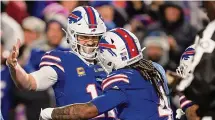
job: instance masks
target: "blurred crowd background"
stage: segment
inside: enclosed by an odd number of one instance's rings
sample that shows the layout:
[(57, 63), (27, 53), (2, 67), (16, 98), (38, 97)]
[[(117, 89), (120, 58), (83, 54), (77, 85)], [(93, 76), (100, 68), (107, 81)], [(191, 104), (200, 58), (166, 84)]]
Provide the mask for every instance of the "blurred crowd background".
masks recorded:
[(207, 25), (208, 21), (207, 15), (203, 11), (201, 7), (201, 2), (195, 1), (117, 1), (95, 1), (93, 0), (89, 1), (1, 1), (1, 29), (0, 33), (1, 37), (1, 111), (8, 113), (8, 119), (23, 120), (37, 120), (40, 112), (40, 108), (54, 107), (55, 103), (52, 89), (47, 91), (37, 92), (27, 92), (18, 90), (14, 85), (10, 77), (9, 72), (5, 64), (6, 59), (13, 45), (16, 43), (17, 39), (21, 40), (21, 46), (19, 56), (19, 62), (26, 71), (31, 72), (38, 70), (41, 57), (47, 51), (55, 49), (68, 51), (70, 49), (65, 39), (65, 34), (62, 28), (66, 30), (67, 22), (67, 17), (74, 8), (78, 6), (89, 5), (97, 9), (103, 18), (108, 30), (118, 27), (122, 27), (127, 29), (134, 33), (139, 39), (142, 46), (147, 48), (144, 52), (144, 56), (149, 59), (162, 65), (167, 70), (175, 71), (175, 70), (179, 64), (180, 57), (186, 47), (187, 47), (193, 43), (197, 32)]

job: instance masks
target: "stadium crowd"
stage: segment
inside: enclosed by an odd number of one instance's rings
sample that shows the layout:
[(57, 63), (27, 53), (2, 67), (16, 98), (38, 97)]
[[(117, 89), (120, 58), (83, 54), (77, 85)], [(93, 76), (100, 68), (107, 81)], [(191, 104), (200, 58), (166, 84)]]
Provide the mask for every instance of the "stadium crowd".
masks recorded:
[[(64, 31), (67, 25), (67, 17), (69, 14), (75, 7), (88, 5), (94, 7), (101, 15), (108, 29), (108, 30), (119, 27), (122, 27), (130, 31), (136, 35), (140, 41), (142, 47), (146, 47), (146, 50), (143, 51), (144, 57), (158, 63), (163, 66), (165, 70), (175, 71), (179, 64), (180, 57), (186, 48), (192, 44), (198, 31), (205, 27), (208, 23), (208, 19), (203, 11), (201, 7), (201, 2), (193, 1), (113, 1), (97, 1), (91, 0), (93, 1), (1, 1), (1, 81), (1, 111), (6, 120), (10, 120), (14, 119), (19, 120), (37, 120), (40, 113), (41, 108), (55, 107), (54, 94), (52, 89), (45, 91), (34, 92), (28, 91), (22, 91), (16, 88), (10, 76), (9, 70), (6, 66), (6, 59), (8, 56), (11, 49), (18, 39), (21, 41), (21, 45), (18, 58), (20, 65), (29, 73), (39, 69), (41, 58), (46, 52), (55, 49), (65, 51), (71, 50), (65, 38), (66, 37)], [(179, 107), (179, 103), (172, 98), (172, 107), (174, 112)]]

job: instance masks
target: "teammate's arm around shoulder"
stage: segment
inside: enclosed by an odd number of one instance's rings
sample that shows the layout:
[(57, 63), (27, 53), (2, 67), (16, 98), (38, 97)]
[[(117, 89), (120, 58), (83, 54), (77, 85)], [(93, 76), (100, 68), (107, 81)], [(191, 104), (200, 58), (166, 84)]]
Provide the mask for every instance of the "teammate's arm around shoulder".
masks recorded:
[[(28, 90), (33, 90), (33, 91), (37, 90), (39, 86), (37, 81), (44, 81), (44, 79), (49, 78), (47, 77), (51, 76), (45, 73), (44, 74), (44, 70), (48, 70), (46, 69), (41, 69), (37, 71), (32, 74), (28, 74), (19, 64), (17, 60), (17, 59), (19, 52), (20, 42), (19, 39), (15, 46), (13, 46), (13, 50), (11, 51), (10, 55), (7, 59), (7, 64), (10, 70), (10, 73), (13, 80), (17, 87), (21, 89)], [(47, 83), (47, 88), (54, 84), (52, 83), (54, 82), (51, 82)], [(56, 73), (52, 72), (53, 75), (54, 73), (54, 76), (57, 76)], [(35, 76), (38, 76), (36, 79)], [(38, 77), (41, 76), (42, 74), (42, 77)], [(39, 80), (36, 80), (37, 79)]]
[[(90, 101), (86, 103), (81, 103), (73, 104), (61, 107), (53, 108), (47, 108), (41, 111), (40, 115), (40, 119), (43, 120), (47, 120), (51, 119), (56, 120), (65, 120), (69, 119), (76, 120), (88, 119), (93, 118), (110, 110), (114, 108), (123, 103), (127, 103), (128, 101), (127, 96), (124, 91), (123, 92), (120, 88), (120, 83), (127, 79), (122, 75), (116, 75), (111, 77), (110, 77), (104, 81), (106, 85), (104, 85), (103, 95), (97, 97)], [(117, 84), (116, 80), (119, 80)], [(117, 86), (118, 84), (118, 88)]]

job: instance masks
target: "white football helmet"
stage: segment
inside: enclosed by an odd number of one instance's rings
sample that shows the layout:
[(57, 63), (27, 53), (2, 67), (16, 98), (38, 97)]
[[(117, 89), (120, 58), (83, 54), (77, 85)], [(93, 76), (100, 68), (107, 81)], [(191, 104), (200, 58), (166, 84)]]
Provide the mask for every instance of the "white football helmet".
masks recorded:
[[(71, 45), (72, 50), (78, 54), (81, 57), (85, 59), (92, 60), (94, 60), (96, 55), (96, 50), (98, 47), (99, 46), (93, 47), (92, 47), (80, 44), (77, 38), (77, 36), (101, 36), (106, 32), (106, 28), (105, 24), (102, 19), (99, 13), (93, 7), (89, 6), (81, 6), (76, 8), (70, 13), (68, 19), (67, 32), (67, 40)], [(93, 49), (94, 50), (89, 53), (85, 51), (87, 50), (91, 50)]]
[(99, 45), (99, 47), (97, 57), (100, 64), (105, 70), (108, 74), (114, 69), (119, 69), (132, 64), (138, 61), (143, 58), (141, 47), (138, 39), (134, 34), (122, 28), (117, 28), (115, 29), (114, 29), (105, 33), (100, 40)]
[(192, 45), (187, 48), (186, 49), (182, 55), (180, 59), (180, 65), (177, 67), (176, 72), (178, 75), (184, 78), (185, 77), (191, 72), (191, 65), (193, 58), (195, 54), (195, 45)]

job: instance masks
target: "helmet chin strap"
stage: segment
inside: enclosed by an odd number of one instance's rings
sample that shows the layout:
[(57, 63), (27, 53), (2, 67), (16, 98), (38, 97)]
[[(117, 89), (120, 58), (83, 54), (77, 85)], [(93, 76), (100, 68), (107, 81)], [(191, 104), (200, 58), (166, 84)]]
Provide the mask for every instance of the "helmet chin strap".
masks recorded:
[(80, 51), (79, 52), (81, 56), (83, 56), (84, 59), (90, 60), (94, 60), (95, 58), (95, 52), (89, 53), (84, 52), (83, 47), (80, 47)]
[[(106, 66), (104, 62), (106, 61), (99, 59), (101, 58), (97, 58), (98, 63), (104, 70), (107, 74), (110, 74), (112, 72), (113, 68), (113, 66), (108, 68), (107, 65)], [(104, 59), (103, 57), (102, 59)], [(102, 61), (103, 61), (103, 62), (102, 63)]]
[(142, 53), (146, 48), (147, 47), (143, 47), (141, 50)]
[(68, 44), (69, 44), (68, 35), (67, 31), (63, 28), (62, 29), (66, 35), (66, 39)]

